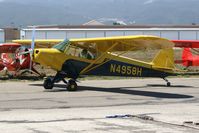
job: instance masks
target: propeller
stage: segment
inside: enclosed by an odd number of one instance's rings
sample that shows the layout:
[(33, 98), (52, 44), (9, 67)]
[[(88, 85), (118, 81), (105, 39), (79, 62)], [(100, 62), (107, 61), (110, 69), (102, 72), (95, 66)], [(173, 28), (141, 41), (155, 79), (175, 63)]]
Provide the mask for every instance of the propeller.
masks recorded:
[(30, 59), (29, 68), (29, 72), (32, 72), (32, 67), (33, 63), (32, 60), (32, 56), (34, 51), (35, 45), (35, 36), (36, 28), (34, 25), (32, 28), (32, 35), (31, 48), (26, 51), (26, 50), (22, 52), (19, 52), (18, 55), (19, 56), (27, 54), (29, 54), (30, 58), (28, 59)]
[(31, 74), (33, 72), (41, 76), (45, 76), (43, 75), (41, 75), (37, 70), (32, 67), (33, 65), (32, 59), (34, 51), (35, 45), (35, 39), (36, 27), (34, 26), (32, 26), (32, 35), (31, 48), (19, 53), (18, 52), (18, 56), (28, 54), (30, 54), (27, 56), (31, 57), (29, 59), (30, 61), (28, 70)]

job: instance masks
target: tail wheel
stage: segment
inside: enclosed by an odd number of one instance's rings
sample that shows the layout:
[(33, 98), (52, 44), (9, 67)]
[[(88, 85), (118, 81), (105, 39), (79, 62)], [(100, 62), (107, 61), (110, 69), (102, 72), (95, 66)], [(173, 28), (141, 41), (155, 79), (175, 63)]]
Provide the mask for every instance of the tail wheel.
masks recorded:
[(170, 87), (171, 85), (171, 83), (169, 82), (167, 82), (167, 87)]
[(67, 90), (70, 91), (76, 91), (77, 89), (77, 83), (73, 80), (69, 80), (67, 86)]
[(52, 78), (48, 77), (48, 78), (44, 80), (43, 87), (46, 89), (52, 89), (54, 85), (53, 80), (52, 82)]

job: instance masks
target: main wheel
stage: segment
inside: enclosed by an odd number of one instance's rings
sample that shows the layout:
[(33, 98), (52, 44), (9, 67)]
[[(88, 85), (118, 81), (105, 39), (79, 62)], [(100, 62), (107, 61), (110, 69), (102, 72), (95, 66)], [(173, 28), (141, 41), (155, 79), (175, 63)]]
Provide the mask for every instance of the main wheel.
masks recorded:
[(49, 77), (45, 79), (43, 85), (44, 88), (47, 89), (52, 89), (54, 85), (53, 81), (52, 83), (52, 78)]
[(70, 91), (76, 91), (77, 89), (77, 83), (73, 80), (69, 80), (67, 86), (67, 90)]

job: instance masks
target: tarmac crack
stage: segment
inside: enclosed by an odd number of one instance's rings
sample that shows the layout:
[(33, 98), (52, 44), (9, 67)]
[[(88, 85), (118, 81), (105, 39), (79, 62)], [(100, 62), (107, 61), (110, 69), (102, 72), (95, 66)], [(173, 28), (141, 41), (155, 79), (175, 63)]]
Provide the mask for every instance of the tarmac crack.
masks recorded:
[[(120, 119), (134, 121), (138, 121), (143, 124), (147, 124), (154, 125), (162, 127), (166, 127), (171, 129), (176, 130), (176, 129), (182, 131), (198, 132), (199, 130), (199, 128), (195, 127), (188, 126), (183, 124), (176, 124), (162, 121), (156, 120), (155, 121), (152, 117), (145, 115), (125, 115), (125, 117), (121, 117), (105, 118), (78, 118), (64, 119), (46, 120), (37, 121), (25, 120), (1, 120), (0, 123), (9, 124), (32, 124), (51, 123), (59, 122), (76, 121), (90, 121), (95, 123), (97, 125), (102, 126), (104, 127), (95, 128), (95, 130), (107, 131), (108, 130), (124, 130), (130, 131), (141, 130), (141, 129), (134, 125), (130, 126), (129, 125), (127, 126), (119, 124), (116, 124), (111, 121), (105, 122), (103, 121), (108, 119), (111, 120), (116, 119)], [(150, 132), (150, 130), (147, 130), (147, 132)], [(38, 131), (39, 133), (41, 132), (39, 131)], [(41, 133), (43, 133), (42, 130)], [(36, 129), (35, 131), (37, 132)], [(120, 116), (119, 114), (118, 116)]]
[(152, 117), (147, 115), (139, 114), (141, 115), (121, 115), (109, 116), (108, 118), (114, 119), (112, 118), (124, 119), (131, 120), (129, 119), (133, 120), (137, 120), (144, 123), (155, 124), (160, 126), (164, 126), (171, 127), (171, 126), (175, 128), (175, 127), (180, 128), (190, 129), (195, 131), (197, 132), (199, 131), (199, 127), (195, 126), (194, 128), (194, 126), (190, 126), (185, 124), (176, 124), (168, 122), (160, 121), (161, 120), (156, 120)]
[[(148, 105), (162, 105), (162, 101), (161, 103), (155, 102), (157, 101), (151, 100), (149, 101), (136, 103), (132, 102), (126, 103), (114, 104), (98, 105), (78, 105), (80, 104), (76, 105), (68, 105), (67, 107), (67, 103), (69, 102), (65, 101), (66, 102), (58, 101), (50, 100), (50, 102), (53, 102), (63, 104), (63, 105), (54, 106), (48, 107), (15, 107), (11, 108), (7, 107), (8, 108), (3, 107), (5, 108), (0, 108), (0, 112), (10, 111), (15, 110), (45, 110), (49, 109), (47, 110), (62, 109), (69, 109), (74, 108), (72, 109), (79, 108), (95, 108), (108, 107), (112, 107), (127, 106), (131, 106)], [(195, 103), (199, 100), (197, 99), (191, 99), (190, 102), (188, 101), (180, 101), (178, 102), (179, 104), (190, 103)], [(176, 104), (176, 102), (172, 102), (172, 101), (170, 102), (164, 102), (164, 105), (171, 104), (169, 105), (173, 104)]]
[(33, 131), (35, 133), (50, 133), (46, 131), (42, 131), (37, 129), (32, 128), (28, 128), (28, 130)]
[(31, 99), (22, 99), (8, 100), (1, 100), (0, 103), (3, 102), (17, 102), (24, 101), (22, 102), (27, 101), (37, 101), (46, 100), (50, 100), (50, 98), (35, 98)]
[[(0, 121), (0, 123), (11, 124), (31, 124), (38, 123), (36, 124), (41, 123), (50, 123), (59, 122), (74, 121), (92, 121), (95, 119), (93, 118), (73, 118), (69, 119), (63, 119), (51, 120), (41, 121), (37, 121), (23, 120), (13, 120), (7, 121), (9, 120)], [(99, 119), (98, 117), (97, 119)]]
[(137, 129), (135, 130), (139, 129), (141, 129), (135, 126), (126, 126), (118, 124), (111, 123), (107, 122), (104, 122), (98, 121), (97, 120), (95, 121), (96, 125), (102, 126), (104, 127), (99, 128), (95, 128), (96, 130), (105, 131), (120, 130), (126, 131), (124, 130), (128, 131), (131, 131)]

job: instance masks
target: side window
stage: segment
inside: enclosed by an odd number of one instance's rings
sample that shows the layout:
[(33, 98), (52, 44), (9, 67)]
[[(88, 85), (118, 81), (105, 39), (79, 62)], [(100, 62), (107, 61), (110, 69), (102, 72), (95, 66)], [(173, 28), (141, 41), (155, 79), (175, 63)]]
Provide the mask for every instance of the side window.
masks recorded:
[(79, 49), (74, 46), (71, 46), (70, 44), (69, 48), (67, 48), (65, 52), (67, 55), (76, 56), (77, 56), (78, 50)]
[(94, 59), (96, 58), (94, 56), (89, 50), (85, 49), (81, 49), (81, 52), (79, 53), (79, 57), (87, 59), (91, 59), (89, 60)]
[(90, 51), (84, 48), (82, 48), (74, 46), (68, 46), (70, 47), (66, 50), (66, 54), (69, 55), (78, 57), (91, 60), (94, 60), (95, 58), (94, 54)]

